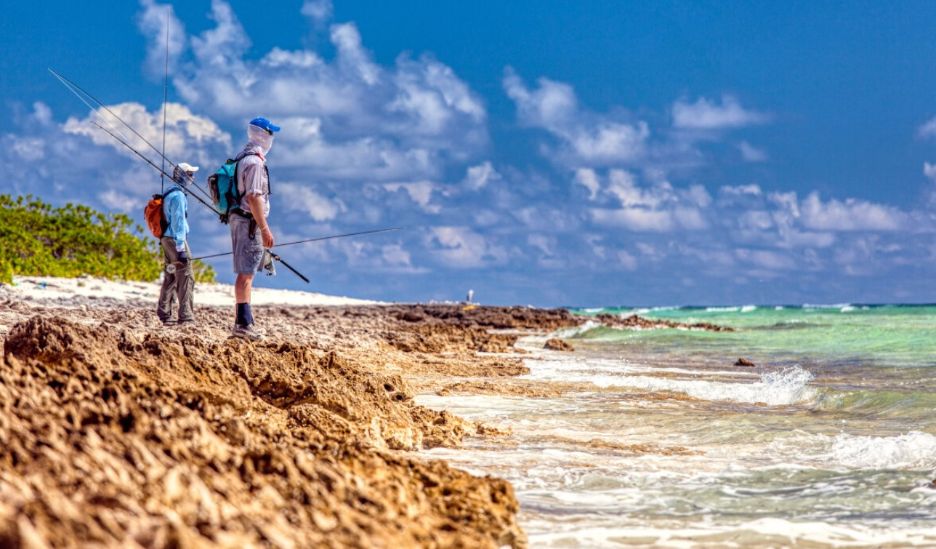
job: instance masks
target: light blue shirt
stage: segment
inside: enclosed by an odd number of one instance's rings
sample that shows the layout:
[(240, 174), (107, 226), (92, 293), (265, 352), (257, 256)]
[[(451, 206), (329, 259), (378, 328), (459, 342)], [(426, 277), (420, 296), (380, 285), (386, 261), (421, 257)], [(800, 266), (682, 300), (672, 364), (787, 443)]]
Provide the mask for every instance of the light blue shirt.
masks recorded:
[(165, 196), (163, 207), (164, 213), (168, 222), (168, 226), (164, 233), (164, 237), (169, 237), (174, 238), (177, 250), (183, 250), (189, 229), (187, 218), (187, 198), (179, 185), (173, 186), (180, 190), (172, 192)]

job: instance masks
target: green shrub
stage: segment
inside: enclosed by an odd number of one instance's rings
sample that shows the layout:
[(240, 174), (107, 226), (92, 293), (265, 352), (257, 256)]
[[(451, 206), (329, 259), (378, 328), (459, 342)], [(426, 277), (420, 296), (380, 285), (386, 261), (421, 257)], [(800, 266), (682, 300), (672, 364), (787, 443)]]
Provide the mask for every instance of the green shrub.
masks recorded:
[[(86, 275), (119, 280), (152, 281), (158, 279), (162, 265), (162, 257), (155, 239), (150, 237), (125, 214), (104, 214), (84, 205), (69, 203), (62, 207), (55, 207), (31, 196), (13, 196), (0, 194), (0, 283), (11, 283), (13, 275), (71, 277)], [(198, 282), (214, 282), (215, 274), (211, 267), (196, 261), (193, 267)]]

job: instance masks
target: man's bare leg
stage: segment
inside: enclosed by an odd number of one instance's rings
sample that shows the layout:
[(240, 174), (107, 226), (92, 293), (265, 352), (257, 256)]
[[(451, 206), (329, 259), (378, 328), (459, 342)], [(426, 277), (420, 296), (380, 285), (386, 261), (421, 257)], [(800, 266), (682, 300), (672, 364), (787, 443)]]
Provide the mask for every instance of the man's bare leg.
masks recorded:
[(252, 283), (254, 276), (252, 275), (238, 274), (235, 283), (235, 299), (236, 303), (250, 303), (251, 299), (251, 295)]

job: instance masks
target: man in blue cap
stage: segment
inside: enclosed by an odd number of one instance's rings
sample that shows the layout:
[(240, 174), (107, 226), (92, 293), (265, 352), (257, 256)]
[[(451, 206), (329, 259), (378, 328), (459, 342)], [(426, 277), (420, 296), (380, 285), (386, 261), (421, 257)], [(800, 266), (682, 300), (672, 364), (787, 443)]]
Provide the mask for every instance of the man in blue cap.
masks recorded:
[(263, 335), (255, 329), (250, 305), (252, 284), (255, 274), (263, 268), (265, 251), (275, 245), (275, 239), (268, 223), (270, 208), (269, 197), (271, 193), (269, 173), (266, 164), (266, 157), (272, 146), (274, 134), (281, 129), (265, 117), (256, 117), (248, 123), (248, 142), (244, 148), (235, 158), (237, 162), (236, 175), (240, 203), (240, 207), (233, 210), (229, 220), (232, 239), (233, 261), (235, 275), (236, 320), (232, 332), (233, 336), (251, 340), (259, 340)]

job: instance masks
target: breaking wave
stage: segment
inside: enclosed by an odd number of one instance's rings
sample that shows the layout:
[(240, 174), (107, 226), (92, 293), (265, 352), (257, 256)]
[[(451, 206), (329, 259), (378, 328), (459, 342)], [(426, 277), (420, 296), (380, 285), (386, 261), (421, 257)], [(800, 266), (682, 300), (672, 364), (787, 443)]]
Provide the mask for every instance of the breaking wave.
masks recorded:
[(764, 374), (755, 383), (735, 383), (714, 381), (673, 379), (642, 375), (626, 375), (627, 371), (634, 371), (633, 367), (622, 367), (620, 372), (613, 372), (605, 368), (591, 369), (574, 369), (568, 362), (565, 370), (548, 369), (537, 371), (537, 362), (529, 362), (533, 377), (551, 381), (582, 382), (590, 383), (603, 388), (621, 387), (657, 391), (681, 392), (699, 400), (722, 401), (742, 403), (762, 403), (773, 406), (791, 405), (814, 400), (819, 393), (816, 389), (807, 385), (814, 378), (810, 372), (798, 366)]
[(821, 456), (833, 462), (850, 467), (866, 469), (929, 469), (936, 468), (936, 436), (918, 431), (912, 431), (901, 435), (889, 437), (862, 436), (839, 434), (831, 440), (827, 454)]
[(755, 305), (745, 305), (743, 306), (717, 306), (707, 307), (703, 310), (706, 312), (714, 312), (718, 313), (733, 312), (737, 312), (746, 313), (755, 311), (758, 307)]

